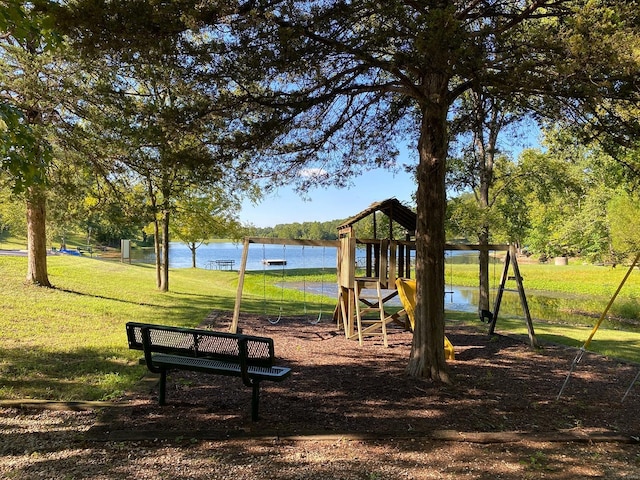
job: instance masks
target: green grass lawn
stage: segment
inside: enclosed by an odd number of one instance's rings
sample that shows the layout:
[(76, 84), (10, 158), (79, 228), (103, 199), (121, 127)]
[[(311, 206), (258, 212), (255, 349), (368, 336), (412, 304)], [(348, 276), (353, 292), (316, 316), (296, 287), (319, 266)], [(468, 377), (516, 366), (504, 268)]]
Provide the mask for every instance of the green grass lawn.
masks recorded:
[[(523, 263), (519, 265), (526, 294), (533, 297), (532, 293), (549, 292), (566, 294), (566, 299), (560, 300), (569, 308), (592, 315), (592, 321), (584, 325), (574, 325), (556, 321), (548, 322), (534, 319), (534, 328), (538, 339), (542, 342), (552, 342), (577, 347), (581, 347), (587, 339), (597, 321), (628, 271), (628, 266), (621, 265), (615, 268), (608, 266), (585, 265), (571, 262), (566, 266), (558, 266), (551, 264), (533, 264)], [(595, 335), (588, 349), (604, 355), (640, 363), (640, 333), (625, 330), (612, 322), (605, 322)], [(609, 315), (635, 320), (640, 319), (640, 270), (636, 268), (629, 277), (609, 311)], [(471, 264), (454, 264), (446, 267), (447, 282), (462, 286), (477, 286), (478, 266)], [(519, 304), (516, 309), (517, 314), (505, 314), (501, 313), (496, 331), (526, 336), (528, 331)], [(503, 266), (499, 264), (491, 268), (490, 284), (494, 290), (498, 286)], [(475, 322), (476, 314), (469, 316), (470, 322)], [(464, 314), (453, 315), (464, 319)]]
[(139, 352), (128, 351), (124, 325), (129, 320), (189, 326), (196, 326), (212, 309), (233, 309), (237, 274), (230, 272), (213, 272), (205, 270), (178, 270), (171, 273), (172, 291), (163, 295), (155, 289), (155, 270), (150, 266), (122, 264), (75, 257), (62, 256), (48, 258), (50, 279), (56, 288), (48, 289), (25, 285), (26, 261), (25, 257), (0, 257), (0, 277), (4, 280), (0, 294), (0, 327), (2, 338), (0, 357), (0, 398), (27, 397), (48, 399), (85, 400), (105, 399), (119, 395), (137, 381), (144, 371), (137, 363)]
[[(0, 346), (0, 398), (30, 398), (60, 400), (103, 400), (117, 397), (132, 387), (145, 372), (145, 367), (138, 364), (140, 352), (128, 350), (124, 325), (129, 320), (185, 326), (196, 326), (213, 310), (233, 311), (238, 279), (238, 272), (196, 269), (179, 269), (170, 271), (170, 293), (159, 293), (155, 287), (155, 271), (153, 266), (105, 261), (82, 257), (54, 256), (48, 258), (50, 279), (56, 288), (48, 289), (25, 285), (26, 257), (0, 257), (0, 328), (2, 339)], [(283, 289), (275, 284), (282, 280), (279, 271), (247, 272), (241, 311), (270, 315), (296, 315), (323, 312), (328, 316), (332, 313), (336, 300), (303, 290)], [(614, 289), (624, 272), (622, 268), (533, 266), (522, 265), (527, 287), (553, 285), (546, 277), (554, 277), (552, 283), (588, 293), (593, 288), (582, 285), (588, 281), (599, 283), (598, 294), (609, 294), (603, 283)], [(640, 362), (640, 334), (611, 330), (600, 330), (590, 349), (613, 356)], [(586, 338), (590, 329), (565, 325), (535, 324), (540, 341), (556, 341), (579, 347)], [(333, 287), (336, 270), (309, 271), (287, 271), (286, 282), (324, 282)], [(527, 333), (522, 318), (501, 316), (498, 332)], [(448, 312), (448, 321), (468, 322), (481, 328), (474, 315)], [(625, 298), (632, 298), (640, 291), (637, 278), (625, 290)]]
[[(610, 297), (615, 291), (628, 270), (628, 266), (621, 265), (614, 268), (607, 266), (582, 265), (577, 263), (564, 266), (558, 266), (550, 264), (529, 264), (525, 263), (519, 265), (524, 285), (526, 290), (547, 291)], [(478, 264), (455, 264), (446, 266), (446, 282), (452, 281), (453, 285), (468, 286), (476, 286), (478, 282)], [(635, 269), (624, 287), (624, 298), (640, 298), (640, 270)], [(499, 264), (490, 268), (490, 283), (492, 287), (499, 284), (503, 266)]]
[[(25, 285), (26, 257), (0, 257), (0, 277), (2, 281), (0, 292), (0, 328), (2, 339), (0, 350), (0, 398), (28, 398), (74, 400), (96, 400), (116, 397), (133, 385), (144, 374), (145, 368), (138, 365), (139, 352), (128, 350), (124, 326), (127, 321), (135, 321), (193, 327), (198, 325), (212, 310), (233, 311), (238, 277), (238, 272), (197, 269), (177, 269), (170, 272), (170, 293), (159, 293), (155, 287), (155, 271), (152, 266), (137, 264), (131, 265), (82, 257), (56, 256), (48, 258), (49, 279), (56, 288), (49, 289)], [(280, 305), (284, 305), (283, 315), (302, 314), (306, 310), (332, 312), (335, 300), (273, 286), (281, 278), (275, 274), (264, 277), (263, 272), (247, 273), (242, 308), (244, 312), (278, 314)], [(294, 272), (287, 273), (287, 281), (319, 281), (321, 277)], [(324, 276), (325, 281), (335, 282), (335, 271)], [(282, 291), (287, 293), (286, 299), (282, 299)]]

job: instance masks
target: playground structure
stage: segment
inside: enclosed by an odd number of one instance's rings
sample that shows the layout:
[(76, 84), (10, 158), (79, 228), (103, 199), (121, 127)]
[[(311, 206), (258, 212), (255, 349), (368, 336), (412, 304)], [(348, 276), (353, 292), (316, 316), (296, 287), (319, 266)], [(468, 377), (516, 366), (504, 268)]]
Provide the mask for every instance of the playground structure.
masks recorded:
[[(412, 254), (415, 250), (416, 213), (395, 199), (391, 198), (371, 205), (363, 211), (347, 220), (338, 227), (339, 240), (332, 241), (261, 238), (245, 237), (239, 275), (239, 280), (232, 323), (230, 332), (237, 332), (249, 246), (253, 244), (292, 245), (337, 248), (337, 271), (338, 297), (333, 316), (338, 328), (343, 330), (347, 339), (357, 339), (362, 346), (365, 336), (381, 336), (384, 346), (388, 346), (387, 333), (389, 325), (394, 324), (411, 331), (414, 321), (408, 313), (415, 305), (415, 287), (412, 296), (401, 295), (400, 299), (404, 308), (387, 309), (386, 304), (399, 294), (397, 281), (412, 279)], [(495, 301), (489, 333), (494, 334), (503, 292), (512, 290), (518, 292), (526, 319), (531, 346), (537, 345), (516, 256), (515, 248), (511, 245), (468, 245), (446, 244), (445, 250), (479, 251), (482, 247), (492, 251), (506, 251), (505, 263), (500, 285)], [(373, 216), (373, 239), (363, 239), (356, 236), (356, 223), (369, 216)], [(387, 231), (378, 237), (379, 225), (376, 213), (383, 213), (387, 218), (382, 224)], [(505, 288), (508, 280), (515, 280), (517, 289)], [(405, 236), (402, 240), (394, 238), (399, 232)], [(508, 275), (510, 265), (513, 269), (513, 276)], [(360, 252), (364, 252), (364, 258), (356, 258)]]
[[(335, 318), (339, 327), (343, 328), (347, 337), (353, 339), (357, 338), (361, 345), (365, 336), (377, 335), (382, 337), (383, 343), (387, 347), (387, 327), (394, 323), (412, 330), (412, 321), (407, 312), (407, 302), (416, 300), (405, 295), (400, 297), (404, 308), (398, 312), (388, 313), (385, 309), (385, 303), (398, 295), (398, 280), (412, 279), (412, 254), (415, 250), (416, 213), (393, 198), (373, 204), (338, 227), (340, 242), (338, 258), (338, 305), (335, 312)], [(504, 291), (513, 291), (518, 293), (527, 325), (531, 345), (537, 347), (537, 342), (517, 261), (515, 246), (499, 244), (481, 245), (445, 244), (445, 251), (478, 251), (484, 248), (490, 251), (506, 251), (505, 264), (495, 300), (489, 334), (494, 333)], [(373, 216), (373, 239), (357, 238), (355, 224), (368, 216)], [(385, 238), (378, 238), (379, 223), (376, 216), (379, 211), (387, 217)], [(364, 247), (365, 259), (356, 259), (357, 245)], [(399, 229), (404, 232), (404, 239), (394, 239)], [(515, 288), (507, 288), (507, 281), (515, 281)], [(375, 314), (374, 318), (365, 318), (370, 314)], [(509, 275), (510, 266), (514, 274)]]
[[(392, 323), (396, 323), (405, 328), (409, 329), (409, 321), (402, 318), (402, 311), (390, 314), (385, 311), (385, 303), (398, 295), (395, 283), (397, 278), (411, 278), (411, 251), (415, 249), (416, 214), (396, 199), (392, 198), (371, 205), (360, 213), (350, 218), (338, 227), (340, 245), (338, 257), (338, 303), (334, 316), (339, 328), (343, 328), (347, 338), (356, 339), (362, 345), (364, 337), (374, 335), (381, 336), (385, 347), (387, 346), (387, 327)], [(373, 239), (356, 238), (356, 223), (370, 216), (372, 217)], [(388, 230), (383, 238), (378, 238), (378, 211), (386, 216)], [(364, 247), (365, 257), (360, 263), (356, 257), (357, 245)], [(400, 229), (404, 234), (404, 239), (396, 240), (393, 233)], [(364, 272), (358, 271), (359, 262)]]

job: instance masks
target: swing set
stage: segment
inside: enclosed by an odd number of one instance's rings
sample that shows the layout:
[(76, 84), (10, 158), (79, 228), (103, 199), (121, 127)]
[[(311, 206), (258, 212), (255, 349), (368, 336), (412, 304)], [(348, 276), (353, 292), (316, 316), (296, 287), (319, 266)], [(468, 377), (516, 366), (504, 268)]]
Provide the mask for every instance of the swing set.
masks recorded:
[[(302, 247), (301, 252), (302, 270), (306, 269), (305, 248), (310, 247), (323, 247), (321, 272), (324, 277), (325, 270), (325, 248), (330, 247), (335, 248), (339, 246), (339, 241), (321, 240), (291, 239), (284, 239), (253, 237), (246, 237), (243, 243), (243, 249), (239, 271), (239, 279), (232, 321), (229, 329), (231, 333), (237, 333), (239, 317), (250, 245), (255, 244), (262, 244), (263, 284), (263, 303), (264, 315), (269, 323), (276, 324), (282, 319), (285, 302), (285, 295), (286, 267), (288, 262), (286, 246), (293, 246)], [(267, 270), (268, 266), (281, 266), (280, 281), (280, 296), (277, 315), (269, 315), (267, 301)], [(266, 245), (282, 245), (282, 257), (275, 259), (269, 259), (266, 255)], [(307, 308), (307, 285), (306, 274), (303, 278), (303, 301), (305, 318), (309, 316)], [(322, 318), (322, 304), (317, 315), (313, 315), (309, 321), (312, 324), (317, 324)], [(321, 285), (321, 295), (324, 295), (324, 278), (322, 278)]]
[[(387, 327), (394, 323), (407, 330), (411, 329), (405, 310), (387, 309), (385, 303), (399, 295), (396, 279), (412, 279), (412, 263), (411, 252), (416, 250), (414, 237), (416, 214), (393, 198), (372, 205), (367, 209), (338, 226), (339, 240), (319, 240), (285, 239), (250, 237), (245, 238), (239, 273), (239, 279), (233, 316), (230, 332), (237, 333), (249, 249), (251, 244), (263, 244), (263, 300), (265, 316), (271, 324), (276, 324), (282, 319), (285, 302), (284, 292), (285, 266), (288, 262), (286, 246), (302, 246), (302, 268), (306, 268), (304, 247), (331, 247), (337, 250), (336, 266), (337, 272), (338, 302), (332, 314), (339, 330), (343, 328), (346, 338), (358, 340), (361, 346), (365, 336), (380, 336), (387, 347)], [(487, 251), (506, 251), (505, 264), (490, 320), (489, 333), (494, 334), (503, 294), (506, 290), (518, 292), (526, 319), (531, 345), (536, 347), (537, 343), (513, 245), (470, 245), (446, 244), (444, 250)], [(278, 315), (269, 316), (267, 310), (266, 266), (281, 266), (281, 290)], [(373, 214), (373, 239), (356, 238), (354, 225), (359, 221)], [(387, 238), (377, 238), (376, 212), (384, 213), (389, 218)], [(276, 259), (267, 259), (265, 245), (282, 245), (282, 258)], [(403, 240), (394, 239), (394, 223), (403, 228), (406, 236)], [(303, 277), (303, 300), (305, 313), (307, 317), (306, 295), (306, 277)], [(507, 282), (515, 279), (516, 289), (507, 288)], [(310, 323), (317, 323), (323, 317), (321, 312)], [(364, 251), (364, 261), (355, 255)], [(509, 275), (510, 266), (513, 270), (513, 275)]]

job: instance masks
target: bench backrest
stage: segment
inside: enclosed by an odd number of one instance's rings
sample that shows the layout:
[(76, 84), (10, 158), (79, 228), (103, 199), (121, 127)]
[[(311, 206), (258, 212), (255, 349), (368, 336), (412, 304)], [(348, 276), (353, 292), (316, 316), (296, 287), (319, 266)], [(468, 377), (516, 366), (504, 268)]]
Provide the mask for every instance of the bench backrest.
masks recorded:
[(273, 366), (275, 358), (273, 338), (259, 337), (208, 330), (156, 325), (134, 322), (128, 322), (126, 326), (128, 341), (130, 349), (143, 350), (143, 328), (149, 332), (149, 345), (151, 352), (194, 357), (208, 358), (225, 361), (239, 362), (241, 341), (246, 341), (247, 351), (247, 365), (267, 367)]

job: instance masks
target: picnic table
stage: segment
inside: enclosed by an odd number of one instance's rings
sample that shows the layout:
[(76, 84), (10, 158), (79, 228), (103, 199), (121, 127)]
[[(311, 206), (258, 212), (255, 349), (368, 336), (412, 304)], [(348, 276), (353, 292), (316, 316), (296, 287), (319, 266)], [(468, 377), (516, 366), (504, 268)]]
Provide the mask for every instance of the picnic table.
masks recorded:
[(230, 259), (218, 259), (216, 260), (210, 260), (207, 264), (207, 269), (226, 270), (233, 270), (234, 265), (236, 260)]

